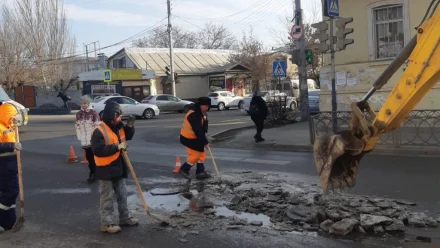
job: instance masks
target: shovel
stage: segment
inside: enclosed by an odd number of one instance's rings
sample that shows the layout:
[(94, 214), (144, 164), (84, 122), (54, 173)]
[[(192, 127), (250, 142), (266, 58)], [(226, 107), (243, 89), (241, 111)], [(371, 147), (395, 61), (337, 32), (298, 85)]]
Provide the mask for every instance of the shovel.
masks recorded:
[(217, 177), (221, 177), (220, 176), (215, 160), (214, 157), (210, 148), (210, 146), (207, 146), (209, 152), (211, 157), (214, 168), (216, 172)]
[(132, 174), (133, 179), (135, 182), (139, 196), (143, 205), (144, 212), (149, 216), (161, 222), (160, 225), (163, 226), (167, 226), (170, 224), (162, 218), (150, 212), (147, 204), (143, 194), (139, 183), (137, 178), (133, 167), (128, 157), (127, 152), (128, 151), (122, 150), (122, 155), (125, 162), (130, 171), (131, 176)]
[[(19, 197), (20, 215), (13, 227), (11, 232), (17, 232), (21, 230), (24, 225), (25, 220), (24, 213), (24, 200), (23, 185), (22, 170), (21, 155), (20, 150), (16, 150), (17, 162), (18, 175), (19, 189)], [(16, 142), (19, 142), (19, 131), (17, 125), (15, 128)]]

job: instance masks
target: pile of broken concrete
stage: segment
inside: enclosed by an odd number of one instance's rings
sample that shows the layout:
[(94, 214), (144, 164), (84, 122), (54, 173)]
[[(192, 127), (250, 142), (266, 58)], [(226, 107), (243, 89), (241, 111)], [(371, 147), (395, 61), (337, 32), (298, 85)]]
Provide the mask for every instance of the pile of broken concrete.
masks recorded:
[[(316, 185), (306, 184), (294, 184), (272, 179), (265, 182), (265, 177), (256, 180), (222, 180), (223, 184), (228, 185), (221, 195), (225, 195), (225, 190), (232, 199), (227, 206), (231, 210), (256, 214), (263, 214), (269, 216), (275, 230), (286, 231), (313, 231), (325, 234), (341, 235), (356, 234), (368, 234), (401, 233), (405, 231), (405, 226), (422, 227), (437, 227), (439, 219), (430, 217), (424, 212), (410, 212), (410, 207), (416, 203), (400, 200), (333, 193), (325, 195), (321, 194), (321, 190)], [(213, 183), (214, 187), (219, 187), (217, 183)]]

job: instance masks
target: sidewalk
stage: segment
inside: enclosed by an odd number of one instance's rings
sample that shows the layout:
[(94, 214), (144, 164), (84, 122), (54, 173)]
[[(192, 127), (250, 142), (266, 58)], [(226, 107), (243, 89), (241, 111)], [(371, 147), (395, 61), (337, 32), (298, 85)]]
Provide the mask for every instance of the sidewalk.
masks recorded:
[[(213, 146), (218, 147), (257, 150), (287, 151), (292, 152), (313, 152), (313, 145), (311, 145), (311, 141), (309, 129), (309, 122), (297, 122), (299, 123), (289, 124), (284, 126), (264, 129), (262, 135), (265, 141), (260, 143), (255, 143), (253, 136), (254, 136), (256, 131), (254, 126), (250, 126), (237, 129), (230, 129), (220, 133), (211, 136)], [(406, 145), (398, 148), (388, 145), (384, 145), (378, 144), (371, 153), (374, 154), (399, 155), (405, 155), (418, 156), (422, 155), (433, 156), (440, 156), (440, 147), (430, 146), (412, 146)]]

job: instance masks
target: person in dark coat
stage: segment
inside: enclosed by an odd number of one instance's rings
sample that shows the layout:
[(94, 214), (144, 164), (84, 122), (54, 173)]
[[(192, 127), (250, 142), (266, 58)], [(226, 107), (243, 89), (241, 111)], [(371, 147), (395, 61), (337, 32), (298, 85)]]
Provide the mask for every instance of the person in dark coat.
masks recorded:
[(200, 97), (198, 100), (186, 114), (183, 121), (180, 134), (180, 143), (185, 146), (188, 156), (187, 161), (180, 167), (179, 173), (184, 177), (191, 180), (190, 169), (195, 165), (197, 166), (196, 171), (196, 179), (206, 179), (212, 177), (205, 171), (204, 162), (206, 156), (205, 147), (209, 147), (209, 143), (206, 134), (208, 131), (208, 120), (206, 112), (211, 104), (211, 99), (207, 97)]
[(262, 132), (264, 128), (264, 123), (267, 117), (268, 111), (268, 109), (265, 100), (260, 96), (259, 96), (258, 92), (255, 92), (253, 96), (251, 101), (249, 110), (251, 117), (252, 121), (255, 123), (256, 127), (256, 134), (254, 137), (256, 143), (264, 141), (264, 140), (261, 135)]
[(18, 173), (17, 164), (17, 156), (14, 151), (21, 150), (22, 146), (16, 139), (15, 126), (14, 121), (18, 113), (17, 109), (12, 104), (0, 102), (0, 232), (12, 229), (16, 221), (16, 199), (19, 193), (19, 187), (17, 173)]
[[(127, 193), (125, 179), (128, 175), (127, 167), (122, 156), (122, 151), (127, 149), (126, 141), (131, 140), (134, 135), (135, 130), (133, 125), (135, 118), (131, 116), (125, 125), (121, 122), (122, 111), (121, 107), (117, 102), (109, 101), (106, 105), (103, 111), (103, 117), (100, 123), (93, 132), (91, 140), (91, 145), (93, 152), (96, 166), (95, 177), (99, 181), (100, 187), (101, 232), (115, 233), (121, 231), (120, 225), (126, 225), (133, 226), (138, 224), (138, 220), (130, 217), (127, 205)], [(113, 197), (115, 193), (119, 212), (119, 224), (114, 223), (113, 208)]]

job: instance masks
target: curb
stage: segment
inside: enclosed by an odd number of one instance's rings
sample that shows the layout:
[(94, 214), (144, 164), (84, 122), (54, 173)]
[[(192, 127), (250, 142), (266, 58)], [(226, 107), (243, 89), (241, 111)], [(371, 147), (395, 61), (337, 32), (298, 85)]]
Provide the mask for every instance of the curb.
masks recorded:
[(224, 130), (209, 136), (212, 140), (213, 141), (219, 141), (234, 137), (235, 132), (239, 132), (240, 131), (249, 129), (254, 128), (254, 125), (250, 125), (248, 126), (236, 128), (232, 128)]

